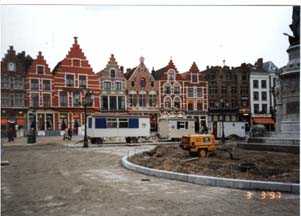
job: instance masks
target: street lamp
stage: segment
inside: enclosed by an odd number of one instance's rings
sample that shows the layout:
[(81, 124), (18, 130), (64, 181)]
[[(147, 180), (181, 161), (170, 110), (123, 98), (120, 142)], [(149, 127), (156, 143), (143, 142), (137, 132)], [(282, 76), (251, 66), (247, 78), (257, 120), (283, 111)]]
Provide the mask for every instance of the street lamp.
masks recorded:
[(224, 110), (225, 112), (224, 108), (224, 104), (225, 106), (223, 99), (221, 99), (220, 102), (220, 110), (222, 114), (222, 139), (221, 140), (223, 145), (225, 143), (225, 139), (224, 128)]
[(83, 93), (84, 96), (82, 105), (84, 106), (84, 122), (85, 126), (84, 135), (84, 142), (83, 147), (85, 148), (89, 147), (88, 145), (87, 128), (87, 107), (92, 105), (93, 101), (93, 92), (90, 90), (86, 88), (84, 88), (82, 89)]

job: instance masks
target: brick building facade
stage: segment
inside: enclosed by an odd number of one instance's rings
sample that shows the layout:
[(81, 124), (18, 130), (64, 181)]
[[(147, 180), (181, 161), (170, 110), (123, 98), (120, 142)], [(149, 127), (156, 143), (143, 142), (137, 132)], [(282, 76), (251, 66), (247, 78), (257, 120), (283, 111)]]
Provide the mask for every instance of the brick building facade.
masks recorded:
[(74, 37), (74, 42), (71, 48), (65, 58), (57, 64), (53, 71), (53, 79), (55, 88), (53, 92), (53, 108), (55, 111), (55, 115), (54, 120), (55, 126), (58, 130), (62, 130), (67, 127), (72, 128), (75, 134), (77, 133), (77, 129), (84, 123), (84, 112), (82, 104), (84, 96), (83, 93), (83, 89), (86, 88), (93, 91), (94, 98), (92, 106), (88, 108), (88, 112), (95, 112), (99, 111), (100, 104), (99, 101), (100, 84), (97, 75), (93, 71), (90, 65), (78, 43), (77, 37)]
[[(7, 52), (1, 62), (1, 136), (3, 137), (7, 136), (8, 130), (13, 130), (14, 136), (23, 136), (26, 126), (26, 120), (27, 106), (25, 85), (26, 72), (33, 59), (29, 56), (25, 56), (25, 51), (17, 54), (12, 45)], [(18, 131), (21, 133), (19, 134), (15, 133)]]
[(54, 89), (53, 79), (53, 75), (45, 59), (41, 52), (39, 52), (37, 57), (32, 63), (27, 72), (26, 81), (26, 96), (28, 103), (27, 124), (27, 128), (34, 128), (38, 133), (38, 135), (50, 135), (52, 131), (56, 129), (54, 122), (54, 115), (52, 99), (52, 92)]
[(156, 132), (157, 128), (157, 121), (159, 116), (158, 91), (158, 84), (148, 70), (144, 63), (144, 58), (140, 56), (140, 62), (138, 66), (132, 69), (128, 69), (125, 75), (127, 82), (127, 95), (128, 99), (127, 104), (128, 112), (139, 115), (146, 115), (150, 116), (151, 130)]

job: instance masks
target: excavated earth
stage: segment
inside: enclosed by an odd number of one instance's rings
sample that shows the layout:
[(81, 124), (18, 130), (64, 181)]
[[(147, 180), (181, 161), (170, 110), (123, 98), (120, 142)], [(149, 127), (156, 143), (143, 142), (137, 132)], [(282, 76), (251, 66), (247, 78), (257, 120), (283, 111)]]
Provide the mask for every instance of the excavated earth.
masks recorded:
[[(233, 153), (234, 159), (230, 160), (230, 154), (224, 151), (219, 150), (214, 153), (209, 155), (205, 158), (199, 158), (197, 155), (191, 156), (187, 150), (183, 150), (177, 145), (158, 145), (157, 147), (150, 151), (145, 152), (132, 156), (129, 160), (134, 163), (151, 168), (176, 172), (229, 178), (242, 179), (272, 181), (299, 183), (299, 155), (290, 153), (243, 150), (232, 145), (224, 148)], [(243, 163), (251, 163), (255, 164), (255, 168), (250, 169), (246, 171), (242, 171), (239, 165)]]

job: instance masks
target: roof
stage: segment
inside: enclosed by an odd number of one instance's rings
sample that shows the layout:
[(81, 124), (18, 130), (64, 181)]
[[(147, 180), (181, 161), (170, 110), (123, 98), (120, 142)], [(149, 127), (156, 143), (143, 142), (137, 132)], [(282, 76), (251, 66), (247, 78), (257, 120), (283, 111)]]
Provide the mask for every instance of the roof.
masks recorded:
[(131, 69), (127, 69), (127, 71), (124, 75), (126, 79), (129, 79), (136, 69), (138, 67), (135, 67)]
[(155, 80), (160, 80), (164, 73), (168, 71), (169, 69), (173, 69), (177, 72), (175, 73), (178, 73), (178, 71), (174, 64), (172, 60), (170, 60), (167, 66), (164, 67), (158, 70), (154, 71), (152, 71), (152, 76), (153, 76)]

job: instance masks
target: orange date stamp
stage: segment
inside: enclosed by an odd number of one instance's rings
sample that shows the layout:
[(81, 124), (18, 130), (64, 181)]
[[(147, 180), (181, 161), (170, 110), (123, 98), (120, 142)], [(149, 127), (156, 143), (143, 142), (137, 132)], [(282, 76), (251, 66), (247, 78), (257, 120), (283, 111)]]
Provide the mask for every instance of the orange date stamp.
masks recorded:
[(245, 193), (245, 198), (248, 200), (254, 199), (258, 199), (259, 198), (261, 200), (276, 200), (281, 199), (281, 192), (266, 191), (256, 192), (251, 192), (249, 191)]

